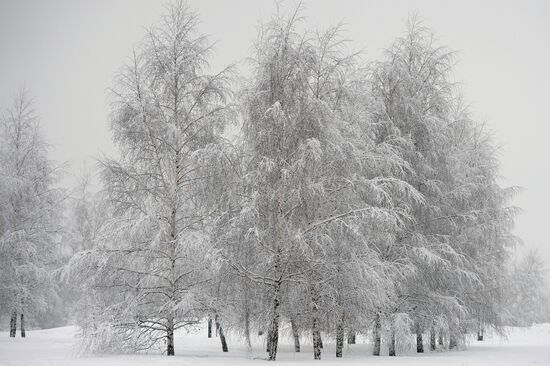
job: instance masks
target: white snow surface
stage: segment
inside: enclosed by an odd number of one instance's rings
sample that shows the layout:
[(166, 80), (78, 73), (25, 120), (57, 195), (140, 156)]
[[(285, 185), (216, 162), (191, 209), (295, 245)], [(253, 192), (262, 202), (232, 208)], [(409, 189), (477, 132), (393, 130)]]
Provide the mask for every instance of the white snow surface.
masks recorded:
[[(193, 333), (181, 332), (176, 337), (176, 357), (169, 357), (157, 354), (113, 355), (95, 355), (79, 356), (75, 354), (77, 328), (71, 326), (59, 328), (27, 331), (27, 338), (10, 338), (7, 332), (0, 332), (0, 366), (79, 366), (100, 365), (104, 366), (163, 365), (221, 365), (225, 366), (266, 363), (261, 339), (255, 339), (253, 355), (248, 355), (241, 337), (235, 335), (228, 338), (230, 353), (222, 353), (218, 337), (207, 339), (204, 327)], [(550, 323), (524, 328), (509, 328), (507, 338), (496, 335), (486, 335), (486, 340), (482, 342), (473, 341), (463, 350), (448, 352), (427, 352), (423, 354), (411, 353), (395, 357), (382, 356), (378, 357), (371, 356), (371, 345), (359, 338), (357, 345), (345, 345), (343, 359), (336, 359), (334, 353), (334, 343), (327, 339), (321, 361), (313, 361), (311, 344), (303, 344), (301, 353), (293, 352), (290, 337), (282, 337), (276, 363), (285, 364), (308, 365), (320, 364), (327, 365), (426, 365), (463, 366), (550, 365)]]

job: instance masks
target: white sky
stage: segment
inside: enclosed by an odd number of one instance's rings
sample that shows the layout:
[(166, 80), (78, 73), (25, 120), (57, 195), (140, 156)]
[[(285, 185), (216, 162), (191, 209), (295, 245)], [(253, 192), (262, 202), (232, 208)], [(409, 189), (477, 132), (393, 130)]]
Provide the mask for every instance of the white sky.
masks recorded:
[[(503, 184), (523, 186), (525, 190), (514, 203), (524, 210), (517, 221), (516, 232), (529, 248), (537, 248), (546, 261), (550, 264), (550, 225), (548, 212), (550, 205), (550, 117), (550, 1), (383, 1), (350, 0), (328, 1), (309, 0), (306, 4), (305, 13), (311, 26), (327, 26), (343, 20), (346, 24), (346, 34), (355, 49), (364, 49), (366, 59), (373, 59), (399, 35), (404, 32), (404, 21), (411, 12), (417, 11), (443, 44), (459, 52), (460, 61), (455, 70), (456, 81), (462, 81), (465, 97), (472, 103), (476, 119), (487, 122), (501, 147)], [(34, 0), (0, 0), (0, 107), (4, 109), (20, 86), (26, 86), (34, 97), (47, 140), (53, 145), (52, 158), (58, 161), (69, 161), (74, 170), (78, 170), (84, 160), (93, 165), (93, 158), (102, 153), (112, 154), (114, 150), (108, 128), (107, 88), (111, 85), (113, 75), (131, 53), (132, 45), (143, 37), (143, 28), (156, 22), (163, 11), (163, 1), (129, 0)], [(245, 58), (249, 53), (259, 19), (268, 17), (276, 8), (273, 0), (191, 1), (191, 5), (200, 12), (202, 21), (201, 29), (219, 43), (211, 65), (216, 69)], [(289, 7), (295, 2), (287, 1)]]

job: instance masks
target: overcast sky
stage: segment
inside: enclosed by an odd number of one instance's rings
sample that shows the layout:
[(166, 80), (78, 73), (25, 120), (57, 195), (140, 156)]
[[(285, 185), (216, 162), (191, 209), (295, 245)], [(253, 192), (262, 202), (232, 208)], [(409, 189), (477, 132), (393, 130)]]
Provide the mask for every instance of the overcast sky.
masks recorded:
[[(503, 184), (523, 186), (524, 190), (514, 203), (525, 211), (518, 217), (516, 231), (528, 248), (538, 248), (542, 256), (550, 263), (550, 164), (550, 1), (375, 1), (357, 0), (315, 1), (311, 0), (306, 3), (304, 14), (312, 26), (327, 26), (343, 20), (346, 24), (346, 34), (355, 49), (365, 49), (365, 59), (374, 59), (404, 31), (404, 20), (413, 12), (417, 12), (435, 33), (440, 43), (458, 51), (460, 60), (455, 69), (455, 78), (462, 83), (466, 99), (472, 103), (475, 117), (487, 123), (502, 149), (501, 154)], [(155, 23), (163, 11), (163, 1), (127, 0), (34, 0), (0, 0), (0, 107), (4, 109), (20, 86), (26, 86), (34, 97), (46, 138), (53, 147), (52, 158), (58, 161), (69, 161), (73, 170), (78, 170), (84, 160), (91, 166), (94, 157), (114, 152), (108, 127), (107, 89), (111, 84), (113, 75), (131, 53), (132, 45), (143, 37), (143, 28)], [(212, 65), (218, 69), (230, 63), (242, 61), (249, 53), (259, 19), (266, 19), (275, 9), (273, 0), (191, 1), (191, 5), (200, 12), (202, 21), (201, 30), (218, 42)]]

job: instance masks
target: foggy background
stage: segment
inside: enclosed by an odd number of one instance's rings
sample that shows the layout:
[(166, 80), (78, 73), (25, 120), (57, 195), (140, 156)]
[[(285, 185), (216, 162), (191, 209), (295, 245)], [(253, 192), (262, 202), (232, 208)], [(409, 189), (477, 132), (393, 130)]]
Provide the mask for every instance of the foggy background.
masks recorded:
[[(547, 62), (550, 57), (550, 2), (545, 0), (535, 1), (367, 1), (363, 0), (306, 1), (304, 14), (312, 25), (345, 22), (345, 36), (354, 41), (349, 44), (355, 50), (363, 49), (367, 60), (375, 59), (399, 35), (405, 31), (404, 21), (415, 11), (435, 33), (438, 43), (460, 52), (454, 78), (461, 83), (466, 100), (472, 103), (475, 119), (486, 122), (500, 147), (502, 184), (522, 186), (524, 190), (514, 202), (524, 210), (518, 217), (515, 233), (522, 238), (528, 248), (537, 248), (546, 261), (550, 264), (550, 228), (547, 211), (550, 206), (550, 144), (546, 143), (550, 136), (550, 69)], [(126, 0), (77, 1), (73, 0), (36, 1), (26, 0), (12, 1), (0, 0), (0, 108), (4, 110), (20, 87), (26, 86), (33, 97), (46, 139), (52, 146), (51, 157), (58, 162), (69, 161), (69, 172), (79, 172), (84, 161), (90, 167), (94, 165), (94, 157), (114, 154), (108, 119), (107, 88), (112, 85), (112, 77), (131, 53), (133, 45), (143, 37), (143, 26), (154, 24), (163, 12), (164, 1)], [(246, 71), (244, 60), (255, 38), (258, 24), (254, 19), (263, 19), (273, 13), (275, 2), (271, 0), (191, 1), (190, 5), (199, 11), (202, 22), (200, 29), (211, 35), (211, 41), (217, 41), (216, 53), (212, 59), (212, 68), (216, 70), (236, 61), (242, 71)], [(296, 2), (286, 1), (285, 6), (290, 9)]]

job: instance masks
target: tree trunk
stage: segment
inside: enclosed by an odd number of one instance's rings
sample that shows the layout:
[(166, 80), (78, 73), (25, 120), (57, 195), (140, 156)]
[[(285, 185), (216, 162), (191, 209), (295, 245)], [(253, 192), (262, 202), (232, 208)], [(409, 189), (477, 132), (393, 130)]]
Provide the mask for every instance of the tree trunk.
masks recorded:
[(440, 330), (438, 336), (438, 345), (442, 346), (444, 345), (443, 336), (443, 330)]
[(317, 285), (313, 285), (311, 289), (312, 303), (312, 328), (313, 348), (314, 360), (320, 360), (321, 358), (322, 341), (320, 333), (319, 324), (319, 316), (318, 312), (320, 299), (319, 289), (318, 291)]
[(423, 342), (422, 331), (419, 323), (417, 321), (416, 328), (416, 337), (417, 349), (417, 353), (423, 353), (424, 351)]
[(347, 343), (350, 344), (356, 344), (356, 334), (353, 330), (349, 330), (347, 338)]
[(208, 338), (212, 338), (212, 319), (210, 315), (208, 318), (207, 328), (208, 326)]
[(480, 322), (477, 335), (477, 341), (483, 341), (484, 339), (484, 329), (482, 324)]
[[(173, 206), (170, 213), (170, 240), (169, 244), (170, 262), (170, 287), (171, 293), (169, 297), (170, 305), (174, 307), (174, 300), (177, 299), (176, 276), (176, 260), (177, 256), (176, 253), (177, 231), (177, 207)], [(166, 331), (167, 333), (167, 356), (175, 356), (174, 341), (174, 314), (171, 309), (169, 314), (168, 314)], [(176, 171), (179, 175), (179, 154), (177, 151), (176, 156)]]
[(342, 357), (342, 353), (344, 341), (344, 313), (343, 313), (339, 316), (337, 320), (336, 333), (336, 355), (337, 359)]
[(10, 321), (10, 337), (15, 337), (16, 335), (16, 330), (17, 316), (17, 312), (15, 311), (13, 311)]
[(375, 316), (374, 322), (373, 335), (374, 342), (373, 353), (374, 356), (380, 356), (381, 338), (381, 322), (380, 315), (378, 312)]
[(456, 349), (457, 347), (457, 345), (456, 334), (451, 330), (449, 334), (449, 350)]
[(245, 337), (247, 344), (248, 349), (251, 350), (252, 348), (251, 340), (250, 335), (250, 312), (248, 306), (247, 306), (245, 310), (245, 325), (244, 323), (245, 329), (244, 328), (245, 333)]
[(173, 356), (175, 355), (174, 344), (174, 324), (173, 317), (169, 317), (167, 323), (167, 355), (169, 356)]
[(24, 315), (25, 314), (21, 313), (20, 325), (21, 333), (21, 337), (24, 338), (26, 337), (25, 330)]
[(389, 356), (396, 356), (396, 339), (395, 330), (392, 329), (390, 337), (389, 348)]
[(320, 360), (321, 358), (321, 347), (322, 349), (321, 342), (322, 342), (319, 329), (317, 317), (314, 317), (313, 320), (312, 328), (313, 346), (314, 359), (316, 360)]
[(291, 324), (294, 341), (294, 346), (295, 352), (300, 352), (300, 341), (298, 328), (294, 320), (292, 318), (291, 320)]
[(275, 361), (276, 359), (278, 344), (279, 321), (280, 313), (279, 315), (280, 297), (280, 291), (281, 283), (277, 281), (274, 286), (273, 306), (273, 310), (271, 324), (270, 329), (268, 333), (268, 344), (267, 346), (269, 354), (269, 361)]
[(270, 353), (271, 345), (271, 326), (270, 326), (266, 335), (266, 352), (269, 353)]
[(435, 351), (436, 349), (436, 334), (434, 325), (432, 325), (430, 331), (430, 351)]
[(223, 353), (224, 352), (228, 352), (228, 348), (221, 323), (220, 323), (218, 315), (216, 313), (215, 317), (216, 329), (217, 327), (221, 343)]

